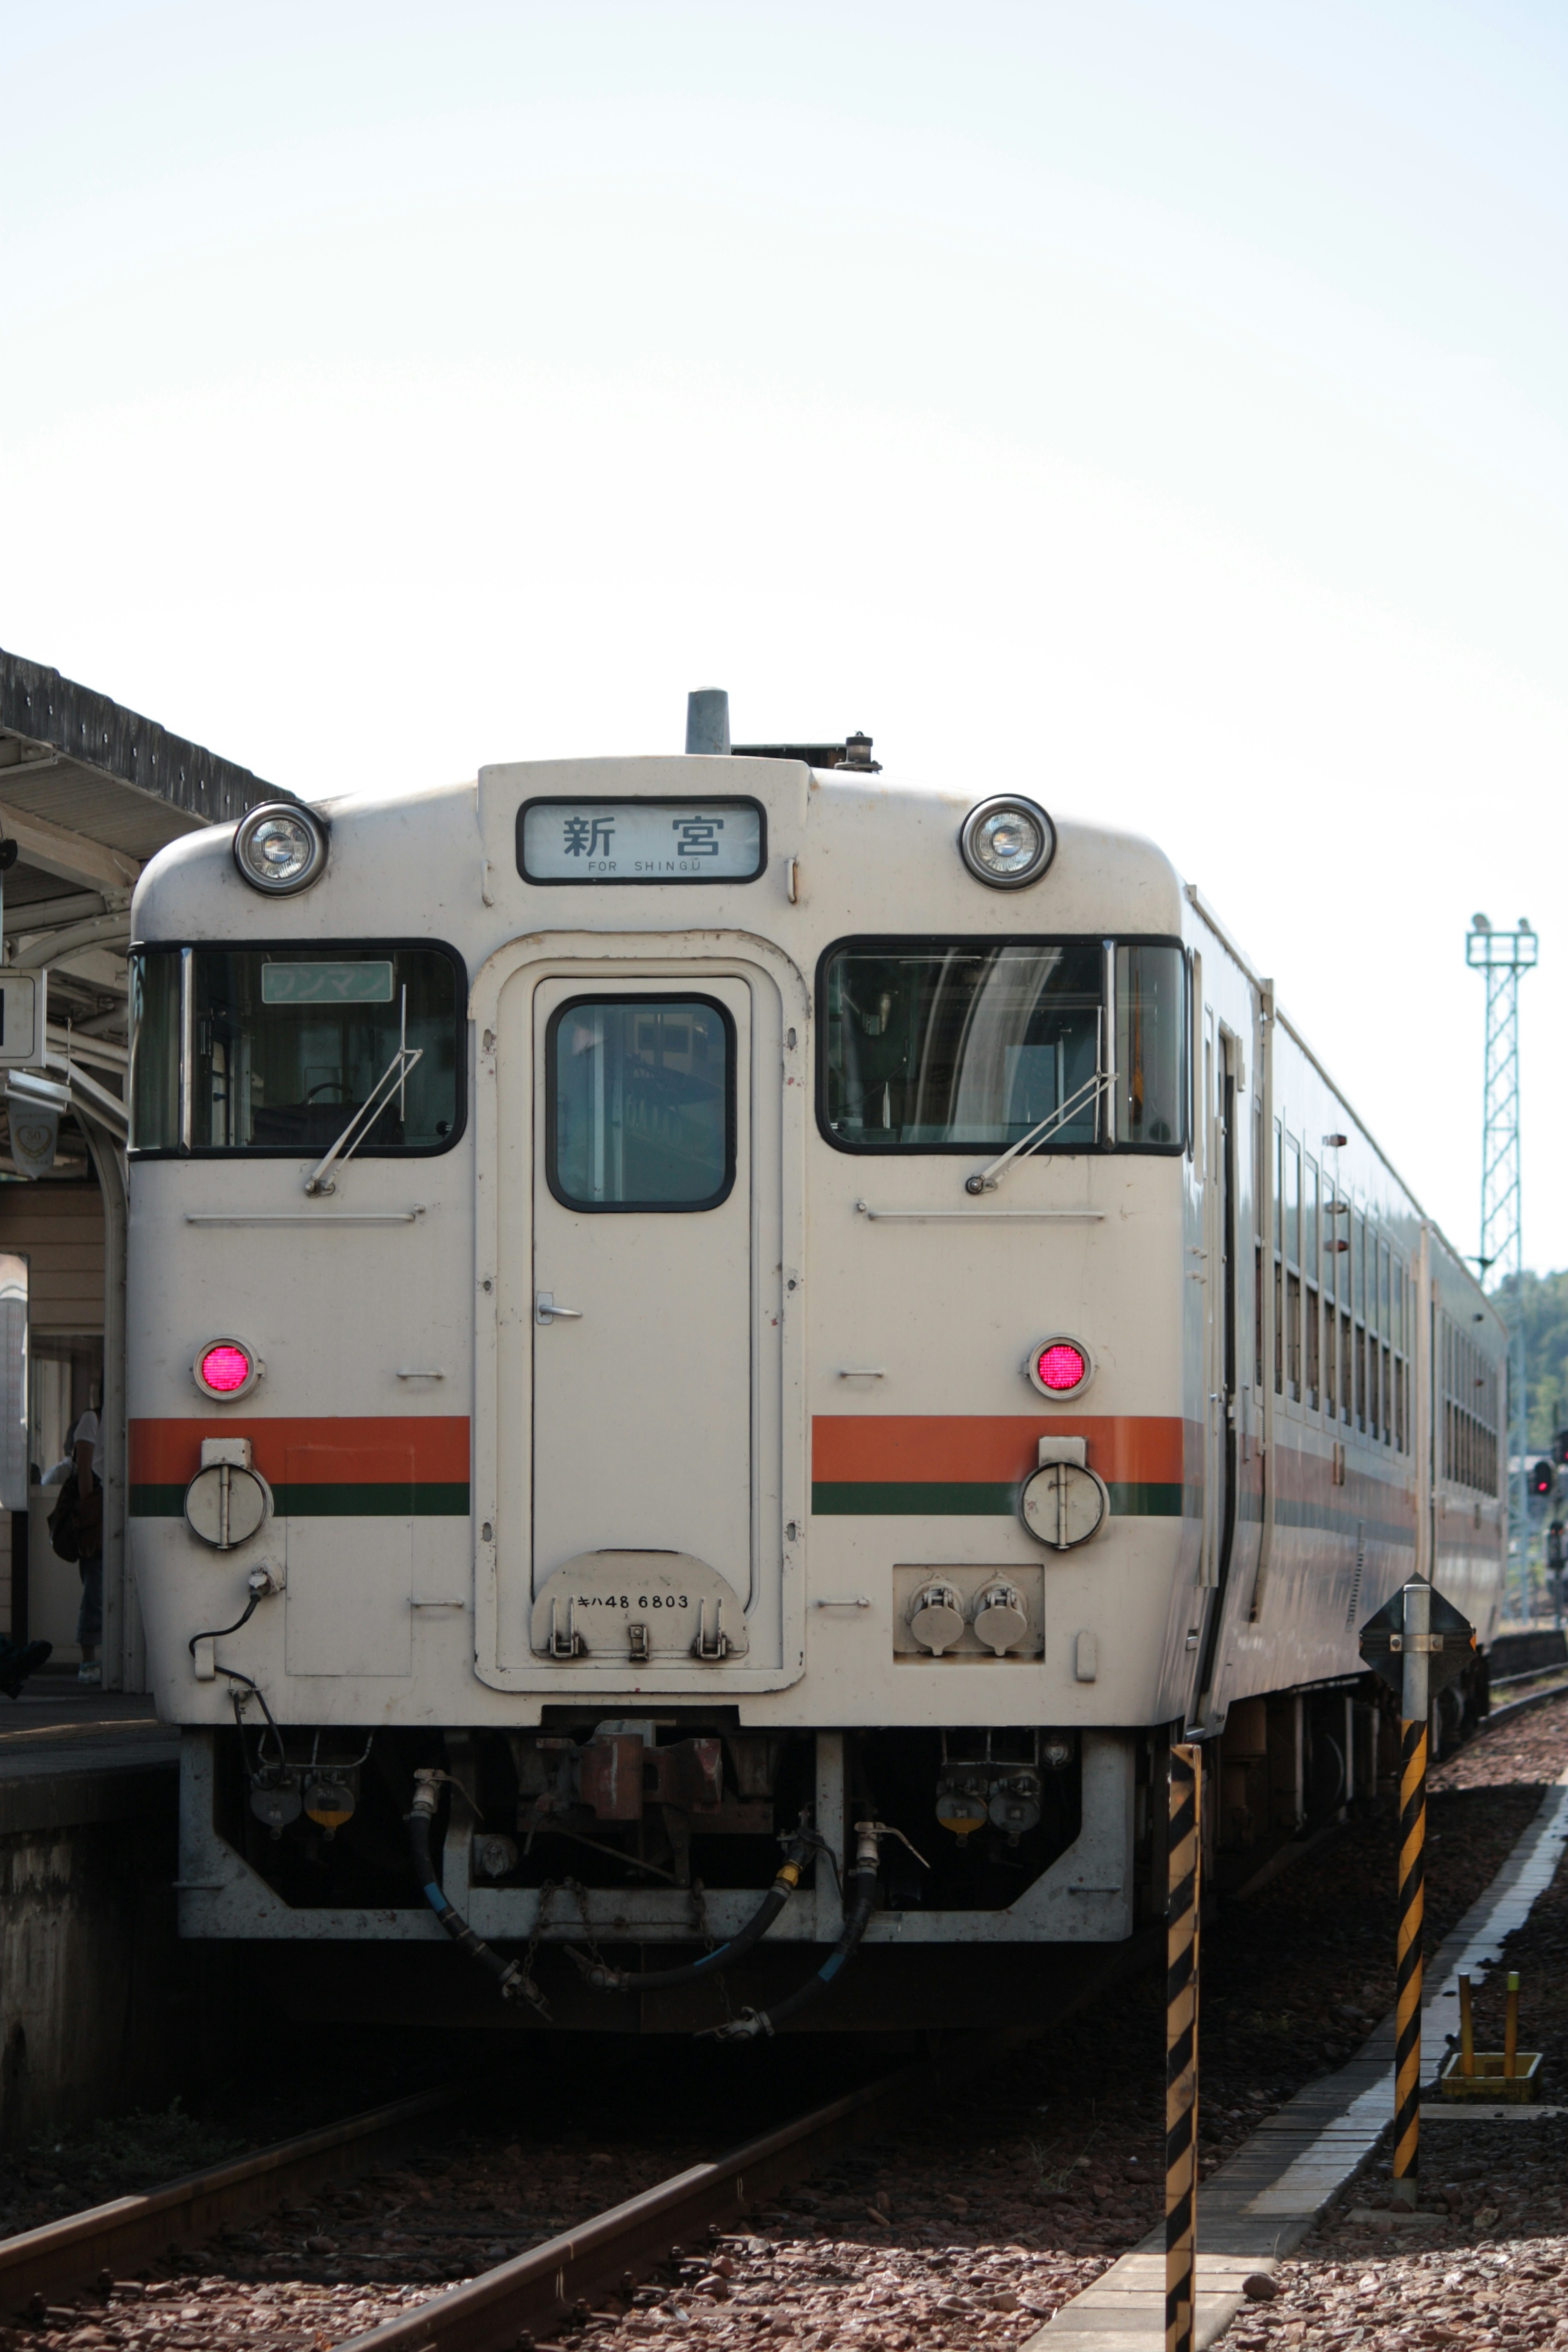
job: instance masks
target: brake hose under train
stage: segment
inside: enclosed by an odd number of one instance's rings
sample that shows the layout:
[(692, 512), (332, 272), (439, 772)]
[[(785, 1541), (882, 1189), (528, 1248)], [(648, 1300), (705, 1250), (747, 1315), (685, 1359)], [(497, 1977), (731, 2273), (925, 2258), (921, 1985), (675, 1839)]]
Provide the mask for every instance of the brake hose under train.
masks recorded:
[(425, 1769), (415, 1771), (415, 1794), (409, 1818), (410, 1844), (416, 1869), (426, 1901), (457, 1947), (495, 1976), (503, 1998), (525, 1997), (536, 2002), (540, 2000), (538, 1990), (519, 1960), (505, 1958), (481, 1939), (447, 1898), (440, 1885), (431, 1847), (431, 1825), (439, 1802), (440, 1785), (448, 1776), (436, 1769)]
[(838, 1939), (820, 1968), (802, 1985), (763, 2011), (748, 2009), (742, 2015), (705, 2031), (715, 2039), (736, 2041), (772, 2036), (780, 2024), (790, 2019), (824, 1993), (858, 1948), (875, 1910), (880, 1834), (887, 1833), (879, 1822), (857, 1822), (857, 1861), (846, 1878), (847, 1912)]

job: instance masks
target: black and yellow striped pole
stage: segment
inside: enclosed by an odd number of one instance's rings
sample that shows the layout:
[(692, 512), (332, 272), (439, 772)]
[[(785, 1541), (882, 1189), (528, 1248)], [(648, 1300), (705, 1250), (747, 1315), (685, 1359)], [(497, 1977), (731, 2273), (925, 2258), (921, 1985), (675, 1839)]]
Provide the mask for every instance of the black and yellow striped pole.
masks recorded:
[(1421, 2010), (1423, 1979), (1424, 1868), (1429, 1697), (1430, 1585), (1413, 1580), (1405, 1587), (1401, 1651), (1401, 1760), (1396, 1959), (1396, 2023), (1393, 2189), (1395, 2202), (1413, 2207), (1416, 2201), (1419, 2159), (1419, 2108), (1422, 2063)]
[(1201, 1850), (1201, 1750), (1196, 1744), (1173, 1743), (1170, 1749), (1167, 1864), (1166, 2271), (1165, 2352), (1193, 2352), (1194, 2317), (1199, 1906)]

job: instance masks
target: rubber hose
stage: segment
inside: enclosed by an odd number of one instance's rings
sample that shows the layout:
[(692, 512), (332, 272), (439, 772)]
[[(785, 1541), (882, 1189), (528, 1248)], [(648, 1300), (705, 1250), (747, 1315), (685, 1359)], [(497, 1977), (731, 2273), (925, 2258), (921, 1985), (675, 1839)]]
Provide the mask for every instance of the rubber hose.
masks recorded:
[(416, 1870), (427, 1902), (458, 1948), (496, 1976), (504, 1999), (526, 1993), (531, 1998), (535, 1990), (518, 1961), (505, 1959), (473, 1931), (460, 1913), (448, 1902), (437, 1880), (431, 1850), (431, 1816), (416, 1809), (409, 1819), (410, 1843)]
[(793, 1849), (759, 1907), (736, 1935), (695, 1962), (664, 1969), (639, 1973), (616, 1969), (600, 1962), (592, 1962), (569, 1946), (569, 1952), (590, 1985), (598, 1990), (644, 1991), (673, 1988), (697, 1981), (731, 1966), (760, 1941), (798, 1885), (807, 1849)]
[(742, 2017), (708, 2030), (716, 2039), (738, 2040), (772, 2036), (781, 2023), (794, 2016), (824, 1993), (858, 1948), (875, 1909), (875, 1875), (868, 1872), (849, 1873), (848, 1888), (854, 1895), (837, 1944), (820, 1968), (797, 1990), (763, 2012), (748, 2010)]

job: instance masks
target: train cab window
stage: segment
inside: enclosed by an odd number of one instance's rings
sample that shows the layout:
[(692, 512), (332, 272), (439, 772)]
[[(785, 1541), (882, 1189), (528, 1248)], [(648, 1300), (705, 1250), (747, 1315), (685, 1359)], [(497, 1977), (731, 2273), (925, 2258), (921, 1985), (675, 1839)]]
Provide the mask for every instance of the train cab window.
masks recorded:
[(700, 1211), (719, 1206), (732, 1188), (735, 1172), (735, 1063), (733, 1023), (722, 1004), (703, 996), (575, 998), (552, 1014), (546, 1040), (546, 1171), (552, 1192), (569, 1208), (625, 1213)]
[(1165, 944), (1119, 944), (1116, 952), (1116, 1139), (1119, 1145), (1165, 1148), (1182, 1139), (1185, 973), (1182, 954)]
[(134, 1121), (131, 1141), (132, 1149), (177, 1149), (181, 1133), (180, 1037), (181, 958), (178, 953), (146, 953), (130, 960), (131, 1092)]
[(383, 1103), (357, 1149), (369, 1156), (445, 1150), (460, 1132), (464, 1115), (466, 980), (455, 954), (439, 947), (356, 941), (239, 950), (201, 947), (146, 950), (132, 960), (132, 1149), (140, 1153), (320, 1155), (377, 1094)]
[[(1099, 938), (997, 940), (866, 940), (841, 943), (826, 953), (819, 972), (819, 1119), (830, 1142), (847, 1150), (923, 1152), (1005, 1149), (1042, 1128), (1038, 1148), (1046, 1154), (1102, 1148), (1177, 1153), (1185, 1146), (1186, 974), (1182, 950), (1170, 941), (1109, 943)], [(1106, 1086), (1108, 1038), (1113, 1042), (1114, 1087)]]

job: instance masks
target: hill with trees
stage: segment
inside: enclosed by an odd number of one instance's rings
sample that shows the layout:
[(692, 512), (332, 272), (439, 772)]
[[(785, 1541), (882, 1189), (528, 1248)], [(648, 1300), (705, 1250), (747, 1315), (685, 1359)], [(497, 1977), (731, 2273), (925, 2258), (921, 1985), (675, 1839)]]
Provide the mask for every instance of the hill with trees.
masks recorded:
[[(1525, 1338), (1529, 1446), (1544, 1450), (1556, 1432), (1568, 1429), (1568, 1270), (1542, 1275), (1527, 1272), (1522, 1276), (1521, 1291)], [(1506, 1313), (1515, 1287), (1512, 1278), (1498, 1286), (1497, 1300)]]

